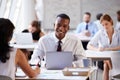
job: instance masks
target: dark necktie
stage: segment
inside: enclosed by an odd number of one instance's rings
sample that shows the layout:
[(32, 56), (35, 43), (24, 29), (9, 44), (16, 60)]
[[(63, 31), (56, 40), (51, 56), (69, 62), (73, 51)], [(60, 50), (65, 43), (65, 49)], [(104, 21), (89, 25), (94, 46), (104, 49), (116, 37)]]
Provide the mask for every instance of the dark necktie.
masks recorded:
[(86, 24), (86, 30), (88, 30), (88, 24)]
[(58, 50), (59, 52), (62, 51), (61, 43), (63, 42), (59, 41), (58, 42), (57, 52)]

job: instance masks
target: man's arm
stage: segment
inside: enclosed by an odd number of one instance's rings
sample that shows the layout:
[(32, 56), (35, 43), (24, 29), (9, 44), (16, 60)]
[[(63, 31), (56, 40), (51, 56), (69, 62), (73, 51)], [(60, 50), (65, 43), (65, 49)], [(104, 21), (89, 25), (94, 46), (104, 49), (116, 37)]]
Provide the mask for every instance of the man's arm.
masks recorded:
[(33, 53), (30, 63), (33, 64), (34, 64), (40, 61), (40, 58), (42, 60), (45, 54), (44, 53), (44, 49), (42, 40), (39, 40), (37, 45), (34, 50)]
[(80, 39), (78, 39), (76, 45), (74, 52), (75, 57), (76, 55), (77, 60), (82, 59), (80, 58), (85, 57), (85, 52), (84, 54), (85, 51), (83, 47)]

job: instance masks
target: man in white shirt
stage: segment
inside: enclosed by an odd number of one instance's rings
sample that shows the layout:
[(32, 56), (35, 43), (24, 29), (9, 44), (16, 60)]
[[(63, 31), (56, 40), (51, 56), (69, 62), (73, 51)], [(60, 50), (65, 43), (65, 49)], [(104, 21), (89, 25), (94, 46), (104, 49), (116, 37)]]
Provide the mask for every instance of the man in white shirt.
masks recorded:
[[(83, 16), (83, 22), (80, 23), (77, 27), (75, 32), (78, 34), (80, 34), (80, 36), (87, 37), (89, 38), (94, 36), (98, 30), (97, 25), (93, 22), (89, 21), (91, 20), (91, 13), (89, 12), (85, 12)], [(88, 43), (88, 41), (82, 41), (82, 42), (84, 49), (88, 49), (86, 47)]]
[(117, 23), (115, 29), (120, 31), (120, 10), (118, 11), (117, 12)]
[(31, 61), (33, 62), (34, 59), (35, 62), (40, 60), (39, 59), (39, 58), (42, 59), (45, 57), (46, 53), (46, 52), (51, 51), (57, 51), (57, 46), (59, 45), (58, 43), (60, 40), (61, 47), (61, 51), (72, 51), (74, 56), (74, 59), (80, 63), (81, 64), (79, 61), (81, 61), (81, 60), (84, 56), (84, 50), (80, 40), (75, 37), (76, 36), (68, 35), (67, 33), (69, 29), (70, 17), (65, 14), (59, 14), (56, 18), (54, 25), (54, 32), (46, 35), (40, 38), (39, 42), (38, 43), (38, 44), (34, 50)]
[(98, 30), (97, 26), (96, 28), (97, 25), (93, 22), (89, 21), (91, 20), (91, 13), (87, 12), (85, 12), (83, 18), (83, 22), (82, 22), (78, 25), (76, 29), (76, 33), (80, 33), (81, 35), (89, 37), (93, 37)]
[(101, 23), (100, 22), (100, 18), (104, 15), (102, 13), (98, 13), (96, 16), (96, 18), (97, 20), (93, 22), (97, 25), (98, 30), (104, 29), (103, 28), (103, 27)]

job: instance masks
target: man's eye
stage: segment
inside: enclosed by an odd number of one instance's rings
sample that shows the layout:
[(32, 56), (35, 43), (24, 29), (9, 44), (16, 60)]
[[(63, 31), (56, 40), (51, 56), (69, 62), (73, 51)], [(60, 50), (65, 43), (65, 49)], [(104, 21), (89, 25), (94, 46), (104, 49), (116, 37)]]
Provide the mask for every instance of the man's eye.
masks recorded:
[(59, 24), (56, 26), (60, 27), (62, 25)]

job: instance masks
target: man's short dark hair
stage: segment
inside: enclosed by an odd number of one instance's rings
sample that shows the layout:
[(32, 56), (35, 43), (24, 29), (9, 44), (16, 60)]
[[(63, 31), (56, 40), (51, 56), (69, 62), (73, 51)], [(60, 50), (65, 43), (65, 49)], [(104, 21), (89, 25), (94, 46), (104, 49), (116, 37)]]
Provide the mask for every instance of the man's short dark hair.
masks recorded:
[(68, 19), (70, 22), (70, 17), (67, 15), (63, 13), (58, 15), (57, 16), (57, 17), (64, 18), (64, 19)]
[(91, 13), (89, 12), (85, 12), (84, 14), (91, 16)]
[(120, 10), (116, 12), (118, 13), (116, 14), (120, 15)]
[(103, 14), (101, 13), (100, 13), (96, 15), (96, 19), (99, 20), (100, 20), (100, 19)]

